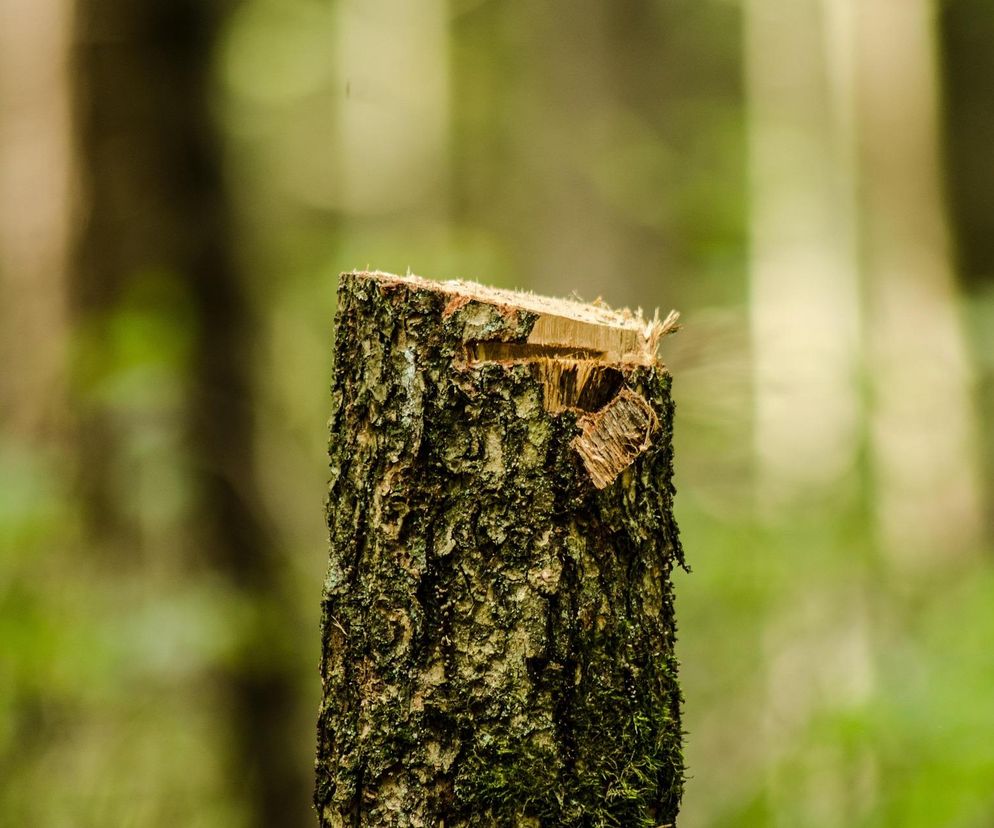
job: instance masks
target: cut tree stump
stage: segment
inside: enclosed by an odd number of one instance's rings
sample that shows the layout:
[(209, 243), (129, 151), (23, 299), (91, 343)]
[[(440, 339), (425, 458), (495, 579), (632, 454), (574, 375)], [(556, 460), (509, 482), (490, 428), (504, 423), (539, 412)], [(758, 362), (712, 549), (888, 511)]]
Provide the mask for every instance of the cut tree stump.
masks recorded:
[(673, 509), (670, 377), (656, 356), (656, 340), (675, 324), (651, 322), (625, 311), (454, 282), (360, 272), (341, 276), (333, 388), (328, 516), (332, 552), (323, 597), (322, 701), (318, 730), (316, 805), (322, 827), (440, 826), (656, 826), (674, 823), (684, 782), (671, 570), (683, 561)]

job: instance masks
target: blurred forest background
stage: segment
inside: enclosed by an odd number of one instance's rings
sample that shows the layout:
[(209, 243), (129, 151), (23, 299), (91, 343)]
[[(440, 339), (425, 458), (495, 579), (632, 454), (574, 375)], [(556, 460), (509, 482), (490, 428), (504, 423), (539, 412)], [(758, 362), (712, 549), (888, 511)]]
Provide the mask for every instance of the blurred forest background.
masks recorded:
[(677, 394), (677, 511), (693, 575), (677, 575), (689, 770), (682, 826), (994, 826), (994, 429), (994, 2), (973, 0), (0, 0), (0, 824), (14, 826), (308, 826), (318, 680), (318, 610), (327, 552), (322, 509), (336, 274), (364, 266), (682, 311), (686, 329), (663, 344)]

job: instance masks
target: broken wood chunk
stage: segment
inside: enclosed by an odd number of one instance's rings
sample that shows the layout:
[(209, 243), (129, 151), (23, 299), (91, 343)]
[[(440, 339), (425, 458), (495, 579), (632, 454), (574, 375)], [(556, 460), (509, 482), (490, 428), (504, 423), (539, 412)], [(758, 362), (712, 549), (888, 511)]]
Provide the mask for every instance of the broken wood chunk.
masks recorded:
[(577, 421), (583, 432), (573, 440), (573, 445), (579, 454), (592, 481), (597, 488), (602, 489), (607, 486), (643, 452), (651, 445), (651, 438), (658, 425), (656, 414), (646, 400), (637, 393), (627, 388), (621, 390), (609, 403), (599, 410), (582, 417)]

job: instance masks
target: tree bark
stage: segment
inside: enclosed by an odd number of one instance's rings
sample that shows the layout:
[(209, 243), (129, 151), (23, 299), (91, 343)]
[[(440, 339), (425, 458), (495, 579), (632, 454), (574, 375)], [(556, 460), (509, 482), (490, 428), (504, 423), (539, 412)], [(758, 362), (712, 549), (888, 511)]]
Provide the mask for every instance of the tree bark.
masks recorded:
[(673, 512), (670, 377), (655, 355), (657, 338), (670, 326), (645, 323), (628, 313), (480, 287), (371, 273), (350, 273), (341, 277), (331, 426), (329, 522), (331, 553), (323, 604), (323, 701), (319, 717), (316, 801), (321, 826), (656, 826), (674, 823), (684, 782), (671, 572), (683, 559)]

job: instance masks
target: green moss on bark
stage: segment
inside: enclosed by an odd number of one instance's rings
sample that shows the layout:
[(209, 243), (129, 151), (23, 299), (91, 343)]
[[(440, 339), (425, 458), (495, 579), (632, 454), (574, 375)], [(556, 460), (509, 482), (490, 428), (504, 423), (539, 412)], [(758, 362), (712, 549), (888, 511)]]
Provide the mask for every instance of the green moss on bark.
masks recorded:
[(683, 560), (673, 516), (670, 378), (659, 365), (623, 369), (623, 383), (650, 403), (660, 423), (650, 446), (611, 485), (597, 491), (571, 443), (579, 432), (576, 410), (552, 414), (543, 407), (543, 388), (528, 364), (467, 363), (465, 344), (483, 339), (524, 342), (536, 315), (473, 301), (454, 305), (445, 293), (371, 274), (344, 274), (340, 285), (331, 429), (331, 479), (328, 512), (331, 553), (324, 594), (322, 680), (315, 801), (322, 826), (653, 826), (674, 822), (684, 781), (671, 572)]

